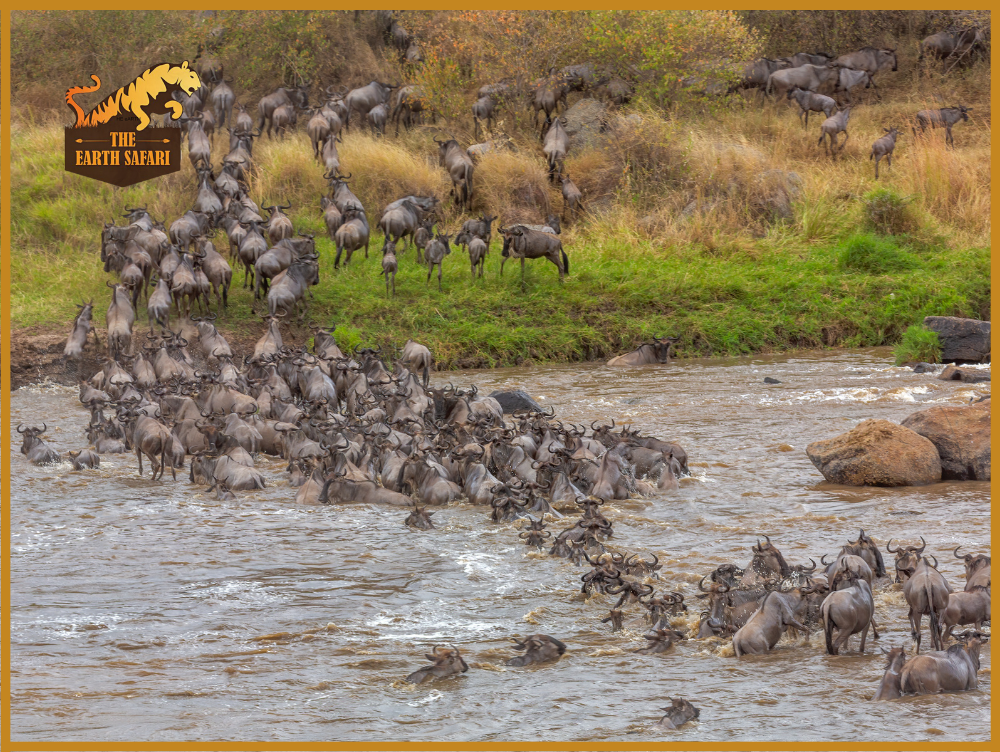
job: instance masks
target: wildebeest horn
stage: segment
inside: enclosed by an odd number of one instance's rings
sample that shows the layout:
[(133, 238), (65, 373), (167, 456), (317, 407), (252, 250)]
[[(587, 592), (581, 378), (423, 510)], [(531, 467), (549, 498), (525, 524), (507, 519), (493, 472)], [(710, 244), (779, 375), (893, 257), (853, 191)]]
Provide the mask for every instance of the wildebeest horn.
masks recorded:
[(709, 575), (705, 575), (699, 582), (698, 587), (700, 591), (705, 592), (711, 592), (707, 590), (703, 587), (704, 579)]
[(819, 562), (825, 566), (829, 566), (829, 563), (825, 562), (825, 558), (826, 554), (822, 554), (824, 555), (821, 555), (821, 562)]
[(915, 553), (920, 554), (923, 552), (926, 547), (926, 542), (921, 535), (920, 538), (923, 545), (917, 550), (915, 550)]
[(958, 546), (954, 551), (955, 558), (962, 559), (966, 558), (963, 556), (958, 555), (958, 551), (961, 547), (962, 546)]
[(892, 553), (897, 553), (899, 550), (899, 548), (895, 549), (891, 549), (891, 543), (892, 539), (890, 538), (889, 542), (887, 543), (886, 548), (887, 552)]
[(934, 559), (934, 568), (937, 569), (939, 565), (937, 560), (935, 556), (932, 554), (926, 558), (930, 558)]
[(26, 432), (27, 428), (23, 431), (22, 432), (21, 427), (23, 424), (19, 423), (16, 430), (17, 430), (17, 432), (22, 434)]

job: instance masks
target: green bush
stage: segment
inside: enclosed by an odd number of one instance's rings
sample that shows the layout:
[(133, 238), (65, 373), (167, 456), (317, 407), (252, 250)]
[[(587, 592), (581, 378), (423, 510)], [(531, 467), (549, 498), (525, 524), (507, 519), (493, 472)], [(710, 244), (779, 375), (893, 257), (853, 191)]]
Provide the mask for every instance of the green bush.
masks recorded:
[(937, 332), (928, 329), (921, 325), (914, 325), (907, 328), (901, 340), (893, 350), (896, 366), (908, 362), (924, 362), (935, 363), (940, 362), (941, 346)]
[(892, 239), (870, 234), (854, 234), (840, 246), (839, 260), (841, 269), (848, 271), (861, 272), (871, 274), (884, 274), (912, 269), (920, 265), (919, 259), (903, 250)]
[(887, 188), (878, 188), (865, 194), (861, 199), (864, 206), (864, 219), (866, 228), (883, 235), (898, 235), (911, 232), (919, 228), (919, 223), (911, 206), (912, 197), (901, 196), (891, 189)]

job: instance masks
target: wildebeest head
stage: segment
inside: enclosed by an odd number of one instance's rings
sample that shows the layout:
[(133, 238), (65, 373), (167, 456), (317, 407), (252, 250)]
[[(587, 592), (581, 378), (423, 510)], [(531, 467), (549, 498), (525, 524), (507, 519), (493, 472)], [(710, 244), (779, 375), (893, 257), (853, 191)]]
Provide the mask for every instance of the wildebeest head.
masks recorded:
[(963, 560), (965, 565), (966, 576), (968, 580), (973, 574), (981, 569), (990, 567), (991, 561), (991, 557), (986, 555), (979, 555), (971, 554), (959, 555), (958, 552), (961, 547), (960, 545), (953, 552), (956, 558)]
[(661, 709), (667, 714), (655, 725), (662, 728), (671, 729), (678, 728), (685, 723), (697, 719), (700, 714), (700, 710), (683, 698), (671, 698), (672, 705)]
[(407, 682), (420, 683), (431, 678), (440, 678), (466, 672), (469, 668), (458, 649), (441, 646), (436, 646), (431, 653), (424, 655), (428, 660), (432, 661), (433, 665), (414, 672), (407, 677)]
[(880, 550), (875, 542), (869, 536), (868, 537), (862, 527), (859, 532), (859, 537), (856, 541), (851, 541), (842, 549), (841, 553), (857, 555), (866, 561), (872, 569), (876, 577), (885, 576), (886, 572), (883, 559)]
[(21, 453), (27, 455), (31, 449), (41, 441), (40, 436), (45, 433), (48, 425), (43, 422), (43, 427), (39, 428), (36, 426), (29, 426), (22, 430), (20, 422), (15, 430), (23, 436), (23, 441), (21, 449)]
[(771, 542), (769, 538), (765, 533), (766, 543), (761, 544), (759, 538), (757, 545), (752, 547), (754, 556), (748, 568), (752, 568), (760, 574), (765, 575), (773, 573), (783, 578), (788, 577), (791, 571), (780, 552)]
[(425, 508), (414, 505), (415, 506), (403, 523), (408, 526), (424, 530), (436, 528), (430, 517), (435, 513), (431, 512), (427, 512)]
[(921, 547), (913, 546), (897, 546), (897, 549), (891, 549), (891, 538), (887, 545), (887, 552), (895, 554), (896, 582), (903, 583), (911, 577), (915, 569), (926, 546), (924, 539), (920, 536), (922, 543)]

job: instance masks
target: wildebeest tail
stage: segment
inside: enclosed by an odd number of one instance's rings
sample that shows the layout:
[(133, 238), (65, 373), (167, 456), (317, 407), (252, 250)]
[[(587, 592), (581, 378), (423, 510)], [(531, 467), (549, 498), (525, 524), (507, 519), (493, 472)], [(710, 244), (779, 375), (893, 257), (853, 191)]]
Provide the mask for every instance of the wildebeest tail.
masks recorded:
[(940, 636), (940, 629), (936, 612), (934, 607), (933, 596), (929, 585), (925, 585), (925, 594), (928, 600), (930, 626), (932, 641), (932, 645), (938, 649), (942, 648)]
[(824, 630), (827, 653), (834, 656), (834, 651), (832, 639), (833, 621), (828, 612), (823, 614), (824, 620)]
[(568, 257), (564, 250), (560, 249), (562, 257), (564, 268), (565, 273), (568, 274), (570, 270), (569, 265)]
[(82, 93), (91, 93), (100, 89), (101, 85), (101, 79), (96, 75), (92, 74), (91, 77), (96, 85), (92, 87), (73, 87), (68, 90), (65, 97), (66, 103), (75, 113), (77, 119), (73, 127), (80, 127), (84, 124), (85, 116), (83, 110), (74, 100), (75, 95)]
[(425, 364), (423, 368), (423, 380), (425, 387), (428, 383), (429, 379), (429, 364)]

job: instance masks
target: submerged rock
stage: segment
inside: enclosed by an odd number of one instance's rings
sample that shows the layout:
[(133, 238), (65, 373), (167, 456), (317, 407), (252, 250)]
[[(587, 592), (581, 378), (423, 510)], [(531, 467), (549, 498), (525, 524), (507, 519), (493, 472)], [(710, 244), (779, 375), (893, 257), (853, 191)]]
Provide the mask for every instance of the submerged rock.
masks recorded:
[(951, 380), (960, 381), (966, 383), (979, 383), (991, 380), (991, 374), (986, 371), (959, 368), (949, 364), (938, 377), (941, 380)]

